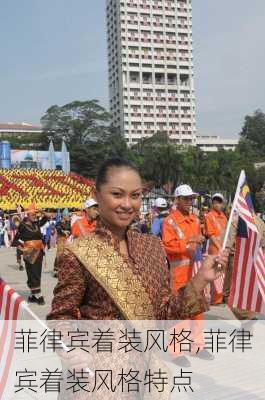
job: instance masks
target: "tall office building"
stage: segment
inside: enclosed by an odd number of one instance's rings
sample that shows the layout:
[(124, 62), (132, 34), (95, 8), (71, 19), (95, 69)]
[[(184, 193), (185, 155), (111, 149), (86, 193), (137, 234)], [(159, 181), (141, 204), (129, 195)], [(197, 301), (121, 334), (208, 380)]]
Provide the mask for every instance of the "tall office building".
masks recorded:
[(191, 0), (107, 0), (107, 19), (109, 82), (110, 110), (113, 116), (113, 122), (124, 134), (128, 143), (133, 144), (145, 137), (149, 137), (158, 132), (167, 132), (171, 141), (178, 144), (191, 145), (196, 145), (195, 103), (193, 69), (192, 18), (192, 7)]

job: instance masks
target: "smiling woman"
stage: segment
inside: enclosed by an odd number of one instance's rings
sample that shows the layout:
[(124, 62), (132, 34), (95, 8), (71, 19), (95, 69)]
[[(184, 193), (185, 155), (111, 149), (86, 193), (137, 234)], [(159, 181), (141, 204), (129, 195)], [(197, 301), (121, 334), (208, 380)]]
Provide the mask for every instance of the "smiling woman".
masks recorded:
[(141, 179), (137, 170), (133, 165), (126, 161), (119, 159), (110, 159), (102, 165), (97, 176), (95, 196), (99, 205), (99, 211), (101, 219), (109, 228), (120, 241), (120, 245), (126, 251), (126, 232), (128, 227), (133, 221), (139, 212), (141, 205), (142, 186)]
[[(160, 241), (157, 237), (141, 234), (131, 229), (130, 226), (140, 209), (142, 189), (141, 178), (136, 168), (127, 161), (119, 159), (110, 159), (101, 166), (96, 182), (95, 196), (97, 200), (99, 209), (99, 217), (95, 231), (88, 234), (85, 238), (77, 240), (66, 249), (59, 260), (58, 283), (54, 291), (54, 297), (51, 311), (47, 319), (127, 319), (131, 320), (184, 319), (204, 311), (207, 307), (203, 294), (204, 287), (217, 276), (214, 259), (210, 257), (206, 259), (199, 273), (183, 288), (175, 296), (171, 292), (169, 274), (164, 250)], [(218, 260), (222, 263), (226, 260)]]

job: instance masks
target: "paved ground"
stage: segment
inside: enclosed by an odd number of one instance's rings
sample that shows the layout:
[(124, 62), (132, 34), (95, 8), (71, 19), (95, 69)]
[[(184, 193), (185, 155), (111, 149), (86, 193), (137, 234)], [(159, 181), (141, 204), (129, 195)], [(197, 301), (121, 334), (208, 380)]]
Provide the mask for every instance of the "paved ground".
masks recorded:
[[(27, 299), (29, 292), (26, 283), (27, 280), (26, 275), (26, 271), (19, 271), (16, 262), (16, 251), (12, 247), (11, 249), (1, 248), (0, 251), (0, 276), (21, 295)], [(55, 251), (54, 249), (47, 251), (45, 262), (44, 260), (42, 279), (42, 290), (46, 303), (43, 307), (35, 304), (30, 304), (30, 308), (37, 314), (40, 319), (45, 319), (49, 311), (53, 295), (53, 290), (56, 284), (57, 279), (53, 277), (53, 264), (55, 256)], [(225, 306), (219, 306), (215, 307), (211, 307), (211, 312), (207, 313), (207, 318), (214, 319), (234, 319), (234, 316), (230, 310)]]
[[(26, 271), (19, 271), (16, 262), (16, 249), (10, 248), (11, 249), (0, 248), (0, 276), (26, 300), (29, 295), (29, 290), (26, 283), (27, 279)], [(34, 304), (30, 304), (30, 308), (37, 314), (40, 319), (45, 319), (48, 312), (49, 312), (53, 294), (53, 290), (56, 284), (57, 279), (53, 277), (53, 264), (55, 256), (55, 250), (53, 249), (48, 251), (46, 256), (46, 260), (44, 259), (43, 267), (42, 280), (42, 292), (45, 298), (46, 304), (42, 306)]]

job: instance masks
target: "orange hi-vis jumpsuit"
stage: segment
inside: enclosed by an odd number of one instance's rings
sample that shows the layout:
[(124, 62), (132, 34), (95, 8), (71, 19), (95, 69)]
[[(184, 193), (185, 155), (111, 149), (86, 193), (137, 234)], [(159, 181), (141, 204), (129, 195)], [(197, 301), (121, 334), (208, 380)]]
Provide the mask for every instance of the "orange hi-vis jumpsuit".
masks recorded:
[(201, 235), (200, 220), (192, 213), (186, 216), (182, 214), (178, 209), (169, 215), (164, 221), (163, 226), (163, 236), (162, 238), (166, 253), (170, 264), (171, 278), (171, 287), (174, 294), (192, 278), (192, 256), (187, 248), (188, 242), (191, 237)]
[[(213, 255), (218, 255), (220, 251), (222, 246), (222, 242), (224, 237), (227, 223), (227, 219), (224, 213), (220, 211), (220, 212), (214, 210), (209, 211), (205, 216), (205, 234), (209, 241), (208, 254)], [(215, 242), (218, 242), (219, 246), (217, 246)]]
[(71, 227), (71, 232), (74, 238), (84, 237), (90, 232), (94, 231), (96, 226), (96, 220), (89, 222), (86, 215), (85, 215), (81, 218), (76, 220), (72, 226)]
[[(187, 284), (192, 277), (193, 262), (192, 261), (192, 254), (188, 251), (187, 247), (189, 239), (195, 236), (201, 235), (200, 221), (199, 221), (198, 217), (191, 213), (188, 215), (183, 215), (178, 209), (173, 212), (164, 220), (163, 227), (163, 234), (162, 239), (164, 246), (170, 264), (171, 286), (173, 294), (176, 294), (179, 289)], [(191, 318), (191, 320), (198, 320), (198, 326), (196, 330), (193, 324), (193, 336), (197, 344), (203, 345), (202, 326), (199, 322), (204, 319), (203, 314), (199, 314)]]
[[(208, 254), (213, 255), (218, 255), (221, 249), (223, 240), (225, 235), (225, 232), (227, 224), (227, 219), (225, 215), (222, 211), (217, 211), (213, 209), (205, 215), (205, 234), (209, 241), (208, 250)], [(213, 292), (213, 304), (220, 304), (224, 298), (222, 293)]]

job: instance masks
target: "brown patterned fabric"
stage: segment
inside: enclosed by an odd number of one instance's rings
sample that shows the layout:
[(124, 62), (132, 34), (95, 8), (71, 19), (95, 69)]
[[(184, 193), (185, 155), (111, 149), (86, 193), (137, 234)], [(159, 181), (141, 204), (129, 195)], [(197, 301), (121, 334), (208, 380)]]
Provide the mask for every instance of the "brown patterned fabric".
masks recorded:
[[(174, 296), (171, 294), (168, 268), (164, 251), (160, 239), (153, 236), (140, 234), (132, 230), (128, 230), (127, 235), (129, 258), (124, 257), (119, 250), (119, 242), (103, 224), (99, 222), (95, 231), (89, 234), (87, 238), (76, 241), (71, 252), (71, 247), (65, 249), (59, 260), (59, 268), (58, 283), (54, 291), (54, 298), (52, 302), (52, 309), (47, 319), (126, 319), (127, 315), (118, 304), (109, 287), (104, 288), (89, 269), (89, 265), (85, 265), (75, 256), (74, 251), (78, 253), (88, 245), (101, 243), (106, 245), (101, 248), (112, 249), (113, 257), (112, 261), (116, 259), (118, 264), (122, 258), (122, 268), (124, 268), (124, 275), (119, 269), (119, 276), (123, 276), (122, 287), (127, 284), (131, 292), (131, 298), (142, 299), (148, 304), (148, 310), (141, 319), (185, 319), (207, 310), (207, 304), (202, 293), (197, 293), (191, 281)], [(111, 263), (112, 270), (107, 272), (111, 275), (115, 268), (115, 263)], [(126, 282), (127, 276), (130, 276), (130, 282)], [(90, 252), (97, 251), (91, 246)], [(135, 282), (135, 287), (131, 283), (131, 279)], [(143, 304), (138, 305), (144, 308)]]

